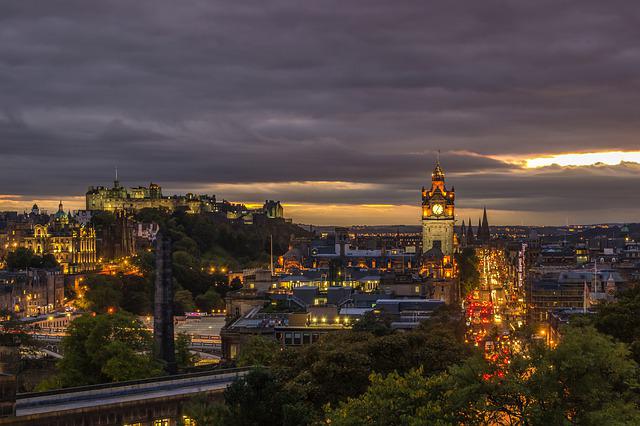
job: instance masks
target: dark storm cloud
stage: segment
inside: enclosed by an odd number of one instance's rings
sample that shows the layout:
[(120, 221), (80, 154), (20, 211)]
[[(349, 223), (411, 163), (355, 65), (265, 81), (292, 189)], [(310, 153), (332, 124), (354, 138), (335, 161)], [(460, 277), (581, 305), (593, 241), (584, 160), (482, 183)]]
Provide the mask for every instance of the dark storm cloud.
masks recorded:
[[(415, 203), (417, 189), (428, 179), (436, 150), (443, 150), (442, 161), (458, 191), (460, 204), (474, 207), (485, 203), (513, 210), (543, 210), (551, 200), (563, 200), (573, 209), (599, 209), (587, 201), (592, 187), (602, 189), (607, 181), (616, 184), (607, 194), (611, 206), (629, 206), (629, 190), (637, 188), (637, 170), (623, 167), (520, 172), (512, 165), (487, 157), (585, 150), (638, 149), (640, 99), (640, 7), (635, 2), (574, 0), (525, 2), (503, 1), (426, 2), (416, 0), (221, 2), (206, 0), (71, 1), (41, 2), (24, 0), (0, 4), (0, 193), (30, 195), (82, 194), (87, 185), (107, 183), (117, 165), (123, 180), (135, 185), (154, 180), (176, 189), (199, 188), (218, 183), (314, 181), (345, 181), (379, 185), (338, 190), (278, 186), (281, 199), (297, 202)], [(266, 191), (256, 184), (254, 199), (261, 199)]]

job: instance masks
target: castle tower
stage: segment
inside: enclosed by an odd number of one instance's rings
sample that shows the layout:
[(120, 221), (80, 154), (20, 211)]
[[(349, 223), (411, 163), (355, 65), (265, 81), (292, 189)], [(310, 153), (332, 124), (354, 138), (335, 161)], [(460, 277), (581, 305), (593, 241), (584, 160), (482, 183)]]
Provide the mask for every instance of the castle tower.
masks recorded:
[(175, 374), (176, 369), (174, 335), (173, 312), (173, 282), (172, 265), (171, 242), (170, 238), (165, 236), (159, 232), (156, 237), (156, 269), (155, 286), (154, 309), (154, 345), (155, 357), (164, 363), (165, 370), (170, 374)]
[(432, 176), (431, 188), (427, 191), (423, 186), (422, 193), (422, 214), (423, 254), (433, 248), (439, 248), (444, 256), (449, 256), (453, 255), (454, 249), (454, 228), (455, 218), (454, 205), (455, 197), (454, 190), (447, 190), (445, 183), (445, 175), (440, 165), (439, 161), (437, 161)]

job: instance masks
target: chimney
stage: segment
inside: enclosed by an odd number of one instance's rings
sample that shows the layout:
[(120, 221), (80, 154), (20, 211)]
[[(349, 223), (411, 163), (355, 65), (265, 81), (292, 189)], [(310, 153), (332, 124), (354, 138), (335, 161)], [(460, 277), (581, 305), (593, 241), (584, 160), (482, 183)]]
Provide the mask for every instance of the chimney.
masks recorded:
[(171, 242), (170, 238), (159, 232), (156, 237), (156, 269), (155, 286), (154, 309), (154, 343), (155, 357), (162, 362), (167, 373), (171, 374), (175, 374), (177, 369), (175, 358), (173, 314), (173, 287)]

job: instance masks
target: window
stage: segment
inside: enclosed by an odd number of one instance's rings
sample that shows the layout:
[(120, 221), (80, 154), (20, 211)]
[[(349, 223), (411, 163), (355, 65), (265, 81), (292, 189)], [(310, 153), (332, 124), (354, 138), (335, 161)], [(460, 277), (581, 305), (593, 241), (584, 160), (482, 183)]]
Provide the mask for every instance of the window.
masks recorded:
[(194, 420), (188, 416), (184, 415), (186, 416), (183, 416), (182, 423), (183, 426), (196, 426), (196, 424), (195, 420)]
[(158, 419), (153, 421), (153, 426), (170, 426), (170, 419)]
[(231, 344), (229, 349), (230, 353), (230, 357), (231, 359), (235, 359), (237, 357), (238, 349), (238, 345), (236, 344)]

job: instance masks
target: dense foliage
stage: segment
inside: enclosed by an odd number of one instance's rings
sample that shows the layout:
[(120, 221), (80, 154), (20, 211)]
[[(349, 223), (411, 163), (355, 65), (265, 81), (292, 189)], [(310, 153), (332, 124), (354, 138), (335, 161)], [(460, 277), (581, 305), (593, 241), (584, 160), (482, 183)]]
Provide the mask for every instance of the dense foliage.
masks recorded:
[(249, 341), (242, 345), (236, 360), (236, 364), (240, 367), (253, 366), (262, 366), (271, 365), (278, 354), (280, 350), (280, 344), (272, 338), (268, 338), (261, 336), (252, 336)]
[(39, 268), (50, 269), (57, 268), (59, 265), (55, 258), (52, 254), (46, 254), (42, 256), (36, 255), (32, 250), (21, 247), (7, 254), (5, 261), (7, 270), (23, 270), (29, 268)]
[(300, 236), (308, 232), (295, 225), (279, 221), (266, 221), (257, 225), (249, 225), (231, 222), (214, 214), (188, 214), (184, 212), (178, 211), (170, 215), (154, 209), (144, 209), (137, 214), (137, 220), (144, 222), (155, 222), (160, 224), (162, 229), (170, 235), (174, 242), (174, 251), (184, 253), (214, 265), (224, 266), (235, 271), (245, 267), (268, 266), (270, 247), (270, 236), (273, 236), (273, 247), (275, 255), (280, 255), (287, 251), (291, 235)]
[(456, 254), (456, 259), (459, 270), (460, 286), (462, 294), (467, 294), (473, 289), (478, 287), (480, 278), (480, 274), (478, 267), (479, 260), (475, 252), (474, 248), (468, 247), (463, 249), (460, 253)]
[(124, 313), (117, 313), (112, 315), (85, 315), (74, 320), (68, 327), (68, 334), (62, 339), (63, 358), (56, 363), (57, 374), (41, 384), (40, 389), (68, 387), (146, 378), (161, 374), (161, 366), (152, 357), (152, 339), (150, 334), (135, 317)]
[(620, 294), (617, 301), (604, 304), (599, 306), (597, 314), (593, 319), (594, 324), (597, 329), (602, 332), (612, 336), (629, 345), (631, 351), (636, 362), (640, 363), (640, 286), (629, 290)]
[[(325, 335), (317, 343), (296, 348), (280, 349), (279, 345), (265, 338), (254, 338), (240, 351), (238, 363), (242, 365), (264, 365), (269, 369), (254, 371), (224, 394), (229, 412), (220, 424), (229, 425), (244, 424), (303, 425), (322, 420), (324, 406), (357, 397), (367, 391), (371, 371), (385, 376), (394, 372), (406, 373), (417, 367), (421, 367), (421, 374), (425, 377), (441, 373), (470, 356), (469, 348), (461, 343), (457, 322), (446, 309), (442, 314), (413, 331), (402, 333), (387, 332), (375, 334), (370, 331), (346, 331)], [(260, 422), (258, 418), (269, 419)], [(249, 407), (257, 407), (255, 412)]]
[(424, 379), (422, 370), (414, 370), (404, 375), (393, 373), (387, 376), (376, 374), (371, 376), (371, 384), (362, 395), (339, 403), (335, 408), (326, 407), (326, 419), (333, 425), (416, 425), (449, 424), (486, 425), (490, 424), (511, 425), (565, 425), (640, 424), (637, 387), (638, 366), (630, 357), (625, 346), (598, 332), (592, 327), (566, 329), (565, 337), (557, 348), (534, 347), (527, 356), (516, 357), (505, 367), (498, 368), (479, 357), (473, 357), (441, 374)]
[(149, 315), (152, 311), (152, 304), (153, 288), (149, 279), (133, 275), (126, 275), (122, 274), (114, 275), (99, 275), (96, 274), (87, 276), (83, 284), (86, 288), (83, 301), (78, 301), (81, 307), (97, 313), (107, 313), (111, 307), (117, 311), (123, 310), (136, 315)]
[[(301, 235), (307, 232), (298, 226), (279, 221), (267, 221), (258, 225), (237, 224), (213, 214), (188, 214), (179, 210), (171, 214), (154, 209), (144, 209), (137, 214), (136, 219), (142, 222), (154, 222), (160, 224), (162, 231), (170, 236), (173, 242), (173, 252), (172, 256), (175, 287), (176, 314), (197, 310), (204, 312), (224, 308), (224, 297), (228, 291), (239, 288), (239, 283), (229, 283), (226, 274), (230, 271), (250, 267), (269, 267), (270, 237), (273, 236), (274, 255), (278, 256), (286, 251), (291, 235)], [(153, 278), (153, 253), (141, 252), (135, 262), (145, 277)]]
[[(210, 214), (187, 214), (179, 210), (171, 214), (155, 209), (144, 209), (137, 214), (136, 219), (142, 222), (154, 222), (160, 224), (162, 231), (171, 236), (173, 242), (174, 312), (178, 315), (194, 311), (208, 312), (224, 309), (224, 298), (227, 292), (241, 287), (239, 282), (229, 283), (226, 274), (230, 271), (252, 266), (267, 267), (269, 261), (270, 235), (274, 237), (274, 255), (282, 254), (287, 248), (291, 235), (300, 235), (306, 232), (297, 226), (279, 221), (268, 221), (258, 226), (236, 224), (218, 216)], [(154, 274), (154, 252), (150, 249), (140, 251), (132, 262), (142, 276), (122, 274), (111, 276), (93, 275), (88, 277), (85, 283), (86, 289), (84, 300), (79, 300), (79, 307), (99, 313), (107, 312), (110, 307), (140, 315), (147, 315), (151, 313)], [(92, 223), (98, 230), (108, 228), (115, 220), (114, 214), (107, 212), (99, 212), (92, 217)]]

